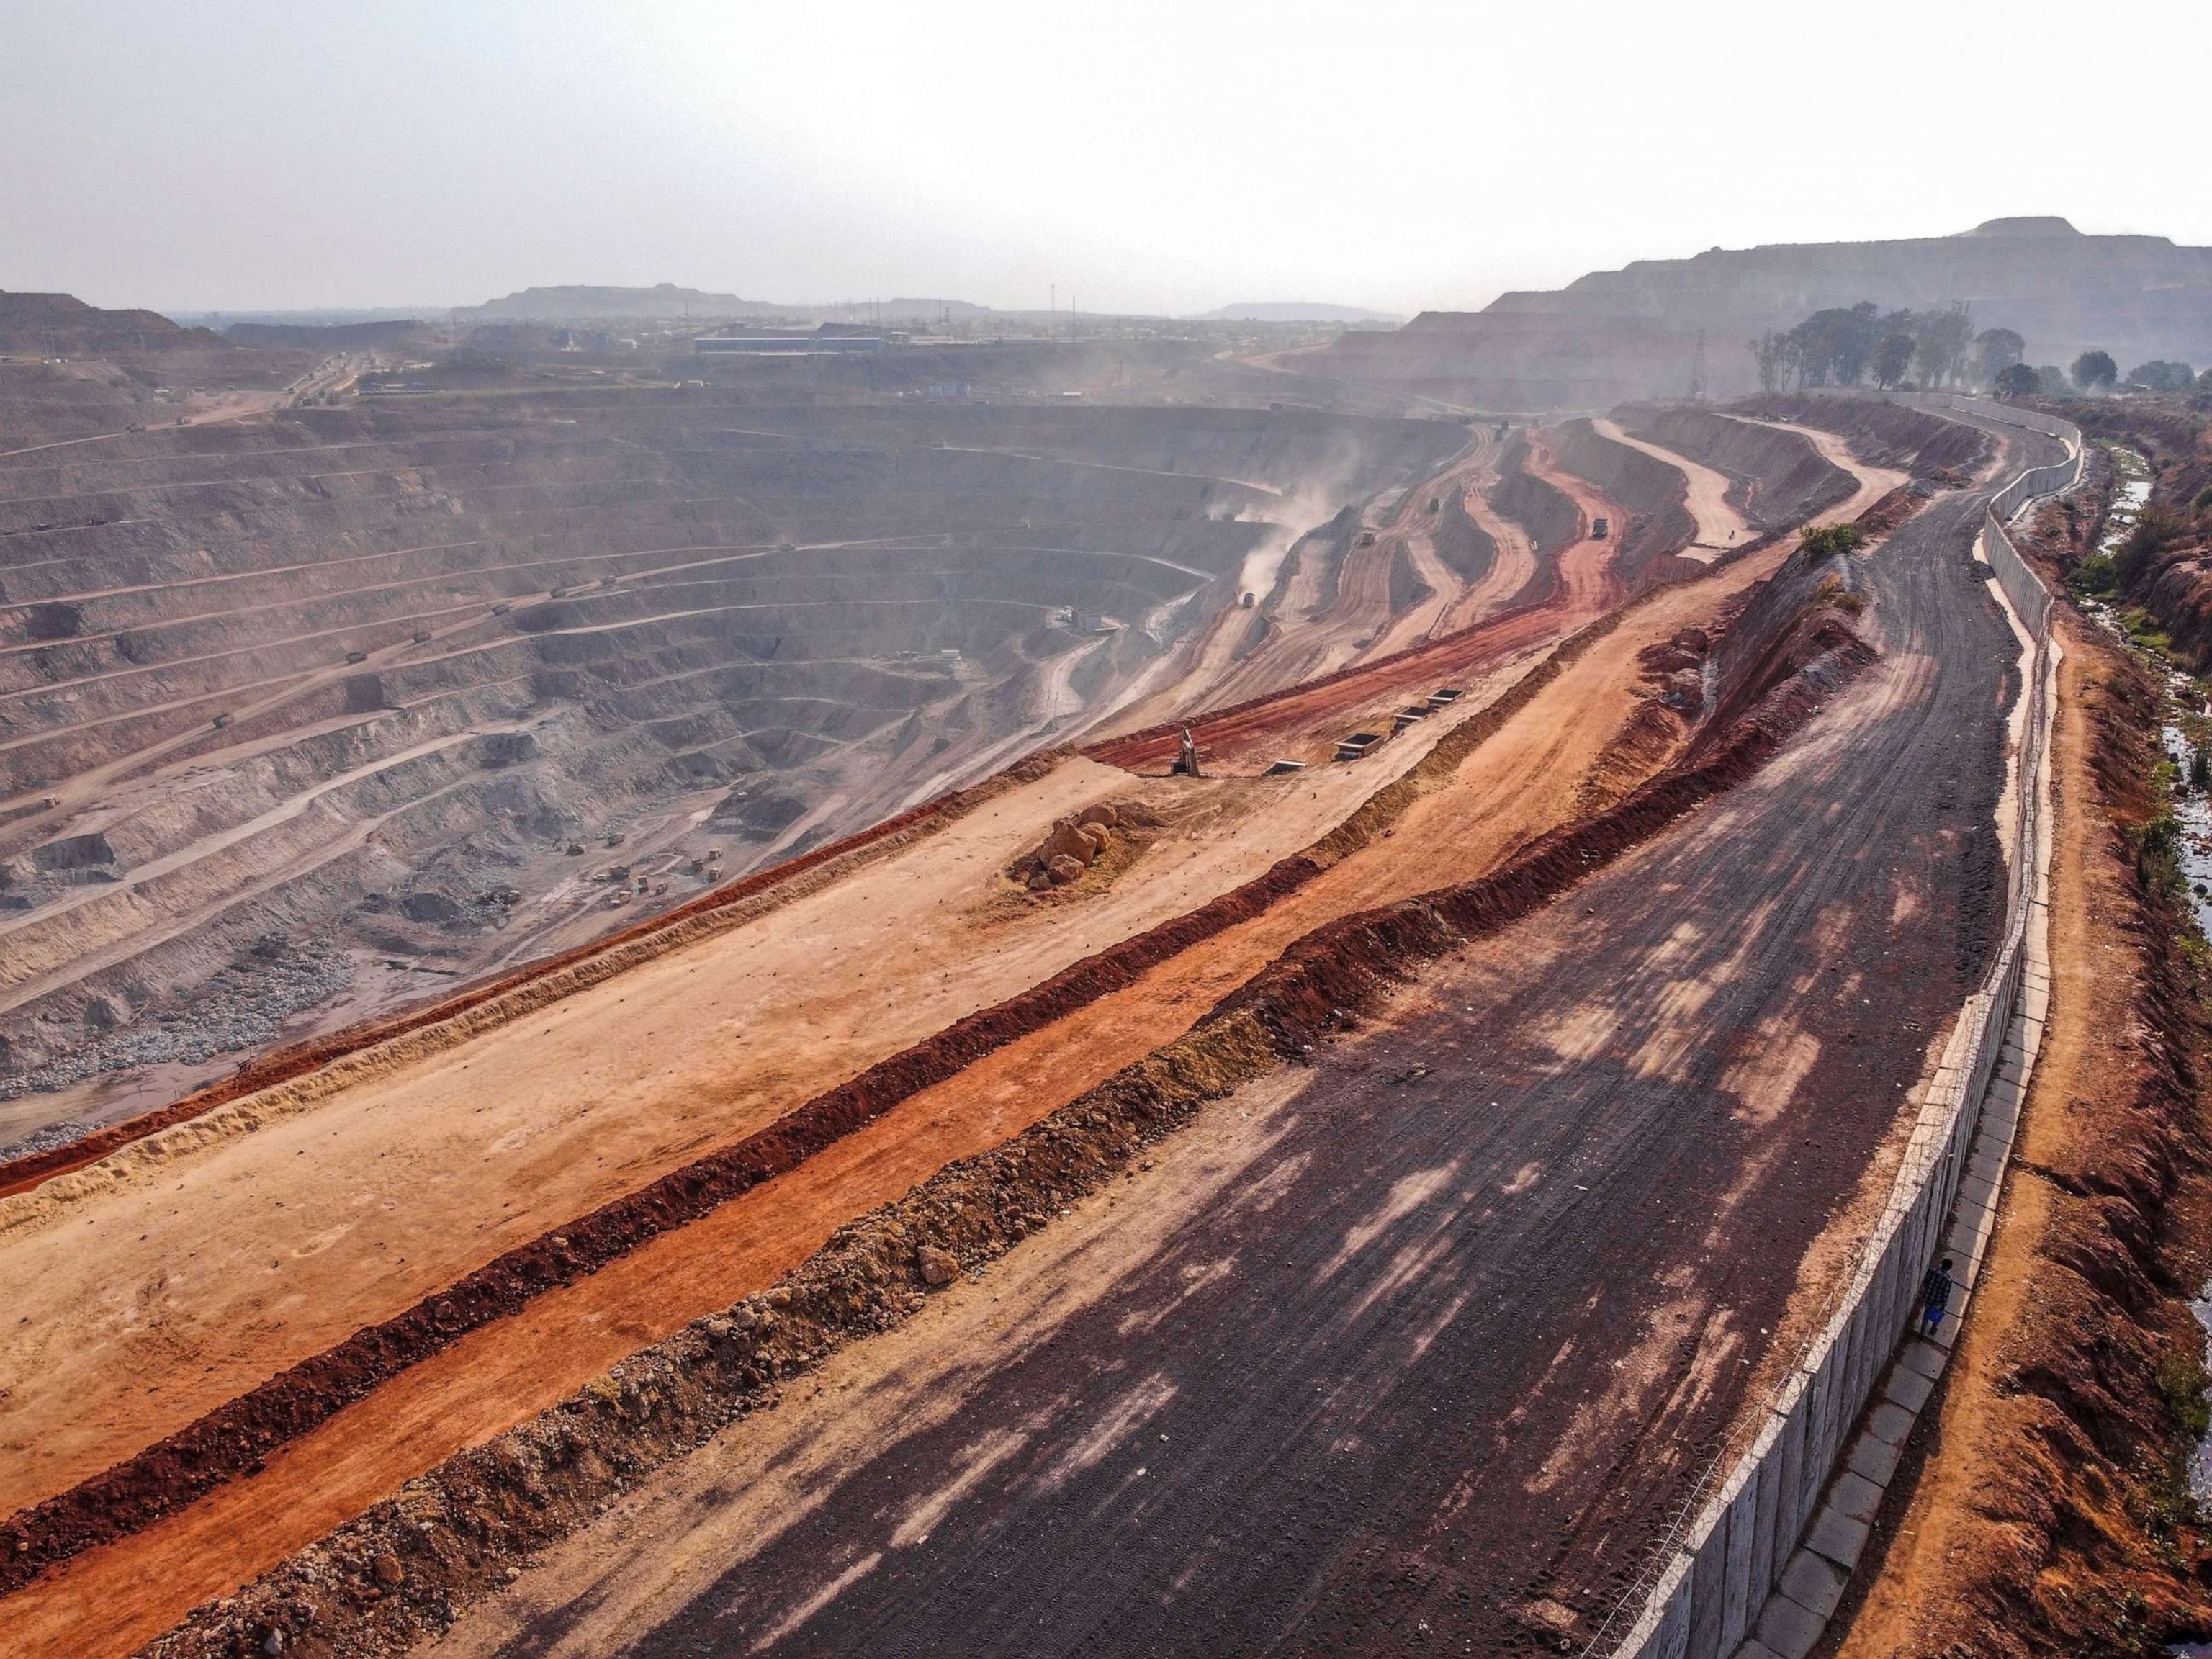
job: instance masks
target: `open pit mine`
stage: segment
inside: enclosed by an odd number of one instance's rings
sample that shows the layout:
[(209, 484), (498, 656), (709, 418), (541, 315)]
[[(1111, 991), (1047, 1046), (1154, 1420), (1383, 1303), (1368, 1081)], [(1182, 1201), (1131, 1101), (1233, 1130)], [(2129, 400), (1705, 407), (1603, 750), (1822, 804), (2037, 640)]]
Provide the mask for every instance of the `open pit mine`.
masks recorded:
[(242, 340), (21, 294), (1, 298), (0, 793), (0, 1650), (20, 1656), (1480, 1653), (1796, 1659), (1838, 1604), (1959, 1323), (1918, 1340), (1914, 1291), (1940, 1248), (1967, 1299), (2052, 994), (2053, 724), (2063, 654), (2027, 520), (2083, 477), (2084, 441), (2067, 420), (1971, 398), (1787, 393), (1500, 415), (1343, 362), (1418, 349), (1420, 325), (1317, 359), (1152, 341), (632, 360), (611, 373), (482, 349), (410, 368), (413, 337), (269, 329)]

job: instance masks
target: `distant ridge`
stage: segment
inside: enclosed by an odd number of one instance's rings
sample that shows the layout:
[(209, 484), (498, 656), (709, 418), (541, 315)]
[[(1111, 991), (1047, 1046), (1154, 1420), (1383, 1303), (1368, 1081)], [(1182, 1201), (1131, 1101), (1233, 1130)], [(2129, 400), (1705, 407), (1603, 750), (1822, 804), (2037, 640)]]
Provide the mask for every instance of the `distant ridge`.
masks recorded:
[(1356, 307), (1319, 302), (1239, 302), (1196, 315), (1194, 320), (1280, 322), (1322, 322), (1399, 324), (1405, 320), (1401, 315)]
[(68, 294), (0, 291), (0, 351), (13, 356), (107, 355), (179, 349), (228, 349), (230, 342), (206, 329), (185, 329), (168, 318), (148, 310), (107, 310), (92, 307)]
[(1975, 328), (2003, 327), (2023, 335), (2029, 363), (2065, 365), (2084, 349), (2107, 349), (2124, 365), (2157, 359), (2202, 363), (2212, 359), (2212, 248), (2179, 246), (2164, 236), (2085, 234), (2061, 216), (1997, 218), (1957, 234), (1892, 240), (1773, 245), (1630, 263), (1620, 270), (1586, 273), (1561, 289), (1504, 293), (1480, 312), (1425, 311), (1397, 331), (1353, 331), (1299, 365), (1312, 371), (1386, 382), (1482, 408), (1595, 411), (1625, 400), (1686, 396), (1694, 379), (1705, 396), (1730, 397), (1757, 389), (1756, 365), (1745, 343), (1765, 331), (1789, 329), (1818, 309), (1869, 301), (1882, 308), (1936, 309), (1965, 301)]
[(787, 316), (794, 314), (793, 307), (663, 283), (647, 288), (580, 285), (532, 287), (478, 306), (459, 308), (454, 314), (462, 321), (567, 321), (582, 319), (680, 319), (688, 316), (696, 323), (725, 318)]

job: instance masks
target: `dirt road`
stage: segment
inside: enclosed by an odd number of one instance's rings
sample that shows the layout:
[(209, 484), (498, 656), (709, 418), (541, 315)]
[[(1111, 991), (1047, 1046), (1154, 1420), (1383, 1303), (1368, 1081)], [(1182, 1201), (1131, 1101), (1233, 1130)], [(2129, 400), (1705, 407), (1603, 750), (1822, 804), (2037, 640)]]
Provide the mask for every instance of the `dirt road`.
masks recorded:
[(461, 1625), (448, 1645), (465, 1653), (941, 1652), (1532, 1651), (1586, 1634), (1769, 1359), (1776, 1331), (1803, 1327), (1866, 1215), (1904, 1101), (1987, 952), (2003, 889), (1991, 818), (2001, 781), (2010, 635), (1963, 556), (1979, 501), (1949, 497), (1856, 568), (1884, 659), (1758, 779), (1536, 916), (1425, 974), (1389, 1018), (1315, 1067), (1221, 1107), (1139, 1176), (888, 1342), (853, 1350), (794, 1410), (743, 1425), (553, 1556), (546, 1573)]
[(1729, 549), (1753, 538), (1754, 532), (1744, 517), (1726, 498), (1734, 483), (1726, 475), (1653, 443), (1629, 435), (1612, 419), (1593, 419), (1592, 427), (1601, 435), (1658, 459), (1681, 473), (1687, 482), (1686, 507), (1697, 523), (1696, 540), (1680, 556), (1698, 562), (1708, 562)]
[(1762, 422), (1804, 435), (1823, 458), (1856, 478), (1858, 487), (1852, 495), (1815, 518), (1814, 522), (1823, 524), (1845, 522), (1869, 510), (1882, 496), (1910, 482), (1910, 472), (1872, 464), (1856, 458), (1842, 435), (1816, 428), (1774, 420)]

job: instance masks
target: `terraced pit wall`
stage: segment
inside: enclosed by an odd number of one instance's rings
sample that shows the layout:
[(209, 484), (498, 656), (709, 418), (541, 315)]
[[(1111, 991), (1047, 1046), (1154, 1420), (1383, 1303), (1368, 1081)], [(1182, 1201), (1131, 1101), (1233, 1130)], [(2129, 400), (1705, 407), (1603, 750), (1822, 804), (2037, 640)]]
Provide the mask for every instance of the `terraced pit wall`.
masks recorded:
[[(2067, 422), (1978, 400), (1950, 398), (1929, 405), (2060, 436), (2075, 448), (2069, 461), (2027, 471), (1991, 499), (1979, 545), (2034, 642), (2019, 762), (2018, 810), (2004, 933), (1984, 988), (1966, 1000), (1929, 1086), (1886, 1206), (1832, 1314), (1771, 1401), (1757, 1437), (1732, 1466), (1719, 1470), (1674, 1547), (1655, 1559), (1642, 1601), (1624, 1607), (1636, 1620), (1612, 1650), (1614, 1659), (1727, 1659), (1736, 1652), (1820, 1502), (1831, 1475), (1916, 1306), (1917, 1287), (1942, 1239), (2022, 984), (2038, 874), (2048, 856), (2040, 775), (2057, 682), (2050, 627), (2053, 600), (2006, 535), (2003, 522), (2033, 499), (2070, 487), (2080, 476), (2081, 434)], [(1611, 1634), (1608, 1626), (1589, 1647), (1597, 1652)]]

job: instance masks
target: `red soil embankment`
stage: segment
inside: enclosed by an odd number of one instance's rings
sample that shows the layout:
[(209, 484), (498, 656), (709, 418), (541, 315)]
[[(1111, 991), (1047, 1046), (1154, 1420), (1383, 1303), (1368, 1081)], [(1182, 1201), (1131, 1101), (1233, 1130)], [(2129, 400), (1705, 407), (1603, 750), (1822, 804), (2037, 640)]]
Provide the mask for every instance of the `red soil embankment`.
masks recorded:
[(1765, 530), (1798, 523), (1849, 498), (1855, 486), (1850, 476), (1825, 459), (1802, 434), (1760, 422), (1731, 419), (1701, 409), (1626, 405), (1614, 413), (1627, 431), (1727, 474), (1732, 482), (1727, 498), (1755, 528)]
[(1652, 457), (1598, 434), (1586, 418), (1565, 422), (1551, 435), (1552, 448), (1562, 464), (1628, 509), (1628, 522), (1610, 527), (1620, 545), (1615, 567), (1620, 580), (1632, 591), (1648, 578), (1662, 574), (1656, 562), (1679, 553), (1696, 539), (1698, 525), (1686, 507), (1687, 483), (1682, 472)]

